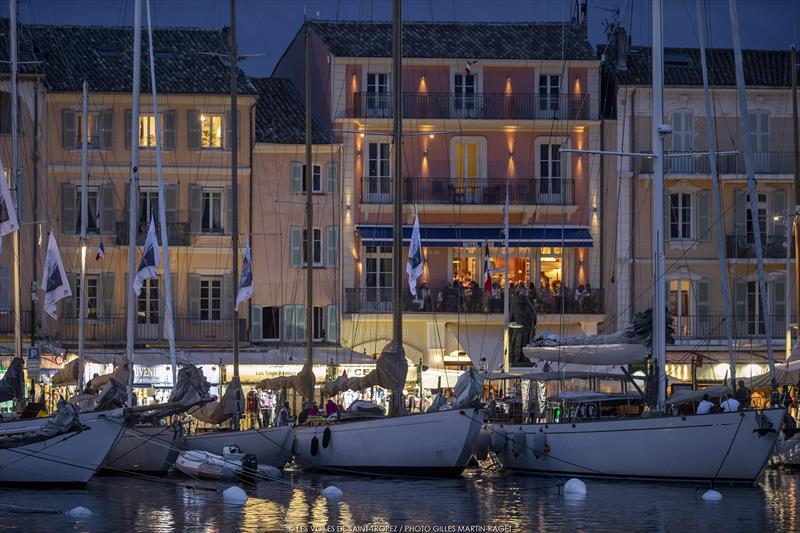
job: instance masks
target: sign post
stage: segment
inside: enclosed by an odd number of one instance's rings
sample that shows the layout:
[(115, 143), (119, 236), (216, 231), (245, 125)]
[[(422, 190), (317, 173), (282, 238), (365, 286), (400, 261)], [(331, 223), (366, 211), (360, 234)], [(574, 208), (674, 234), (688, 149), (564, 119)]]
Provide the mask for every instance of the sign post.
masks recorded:
[(27, 350), (27, 367), (29, 379), (32, 381), (36, 381), (40, 378), (41, 362), (41, 352), (39, 346), (30, 346)]

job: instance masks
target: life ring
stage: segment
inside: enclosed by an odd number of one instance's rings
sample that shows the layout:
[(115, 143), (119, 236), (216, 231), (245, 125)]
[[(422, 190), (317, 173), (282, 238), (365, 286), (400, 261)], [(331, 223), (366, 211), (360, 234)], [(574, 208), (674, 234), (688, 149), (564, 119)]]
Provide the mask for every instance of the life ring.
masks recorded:
[(322, 444), (323, 448), (328, 448), (330, 444), (331, 436), (332, 433), (330, 427), (326, 427), (323, 433)]

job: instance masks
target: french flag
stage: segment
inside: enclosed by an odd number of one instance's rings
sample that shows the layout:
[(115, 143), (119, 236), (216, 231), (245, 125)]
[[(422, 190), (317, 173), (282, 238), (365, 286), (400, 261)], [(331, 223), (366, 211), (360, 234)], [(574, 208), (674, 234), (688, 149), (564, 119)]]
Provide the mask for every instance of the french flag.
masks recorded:
[(477, 60), (467, 60), (465, 64), (465, 74), (467, 75), (471, 75), (472, 73), (472, 68), (471, 68), (473, 64), (477, 63)]
[(491, 271), (490, 258), (490, 253), (488, 243), (485, 246), (485, 255), (484, 278), (484, 290), (489, 293), (492, 289)]
[(96, 261), (100, 260), (104, 257), (105, 253), (104, 246), (102, 242), (100, 242), (98, 250), (96, 256)]

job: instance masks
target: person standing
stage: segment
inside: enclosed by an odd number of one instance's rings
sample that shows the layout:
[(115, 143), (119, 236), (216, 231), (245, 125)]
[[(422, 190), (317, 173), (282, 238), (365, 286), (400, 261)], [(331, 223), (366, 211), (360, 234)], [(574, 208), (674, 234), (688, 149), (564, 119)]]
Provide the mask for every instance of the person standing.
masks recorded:
[(734, 393), (734, 397), (744, 409), (750, 408), (751, 398), (752, 394), (750, 389), (745, 386), (744, 380), (739, 380), (738, 385)]

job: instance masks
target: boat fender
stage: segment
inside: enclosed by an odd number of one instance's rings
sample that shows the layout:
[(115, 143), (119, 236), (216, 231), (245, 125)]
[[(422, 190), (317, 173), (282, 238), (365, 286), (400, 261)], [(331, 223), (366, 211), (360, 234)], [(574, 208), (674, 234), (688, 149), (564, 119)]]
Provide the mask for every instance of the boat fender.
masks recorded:
[(310, 452), (312, 456), (316, 456), (318, 454), (319, 448), (319, 441), (316, 435), (311, 439), (310, 448)]
[(323, 448), (328, 448), (330, 444), (331, 436), (331, 429), (328, 427), (326, 427), (323, 433), (322, 444)]
[(244, 490), (236, 486), (231, 486), (223, 491), (223, 499), (226, 504), (233, 505), (243, 505), (247, 503), (248, 497)]
[(506, 448), (506, 444), (507, 438), (505, 430), (501, 428), (496, 428), (488, 430), (491, 432), (491, 450), (496, 453), (502, 453)]
[(722, 494), (717, 491), (712, 489), (708, 489), (702, 496), (703, 501), (722, 501)]
[(537, 459), (541, 456), (549, 452), (550, 449), (547, 443), (547, 436), (544, 432), (539, 432), (534, 435), (533, 440), (532, 448), (534, 454)]
[(480, 431), (477, 437), (473, 451), (474, 455), (480, 460), (485, 460), (492, 445), (492, 434), (488, 428), (484, 427)]
[(525, 450), (525, 435), (524, 431), (520, 428), (515, 434), (513, 438), (512, 447), (512, 452), (515, 458), (522, 454)]
[(595, 405), (590, 403), (587, 407), (587, 414), (589, 418), (595, 418), (597, 415), (597, 409)]
[(74, 518), (87, 518), (93, 515), (93, 512), (89, 509), (81, 506), (77, 506), (66, 512), (67, 515)]

